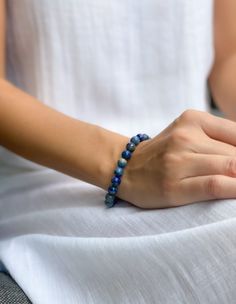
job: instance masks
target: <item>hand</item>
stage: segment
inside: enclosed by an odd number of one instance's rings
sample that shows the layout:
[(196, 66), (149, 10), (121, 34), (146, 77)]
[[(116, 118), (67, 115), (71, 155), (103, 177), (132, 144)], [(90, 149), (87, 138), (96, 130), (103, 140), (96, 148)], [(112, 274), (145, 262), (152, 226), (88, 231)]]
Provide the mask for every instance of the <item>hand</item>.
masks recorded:
[(224, 198), (236, 198), (236, 123), (232, 121), (212, 115), (210, 113), (193, 110), (188, 110), (184, 112), (172, 123), (158, 135), (151, 139), (144, 141), (139, 144), (134, 152), (125, 169), (121, 184), (118, 189), (117, 196), (141, 208), (158, 208), (173, 207), (187, 204), (199, 201)]

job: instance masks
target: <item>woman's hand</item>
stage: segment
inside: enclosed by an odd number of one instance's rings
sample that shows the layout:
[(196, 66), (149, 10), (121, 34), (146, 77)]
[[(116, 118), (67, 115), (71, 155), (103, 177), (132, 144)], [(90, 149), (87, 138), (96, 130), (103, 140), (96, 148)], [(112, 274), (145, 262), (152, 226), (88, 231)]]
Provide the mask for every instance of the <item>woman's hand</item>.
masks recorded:
[(151, 139), (141, 142), (137, 147), (124, 172), (120, 186), (119, 185), (117, 196), (141, 208), (159, 208), (179, 206), (199, 201), (224, 198), (236, 198), (236, 123), (229, 120), (214, 116), (208, 113), (194, 110), (187, 110), (158, 135)]

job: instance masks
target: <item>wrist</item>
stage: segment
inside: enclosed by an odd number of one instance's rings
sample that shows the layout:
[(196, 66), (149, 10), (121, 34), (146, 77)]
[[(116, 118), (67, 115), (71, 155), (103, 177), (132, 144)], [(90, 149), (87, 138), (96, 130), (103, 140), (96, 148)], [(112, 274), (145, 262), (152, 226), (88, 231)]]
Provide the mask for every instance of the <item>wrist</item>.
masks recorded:
[[(119, 158), (116, 162), (115, 167), (112, 173), (112, 178), (110, 178), (110, 182), (109, 186), (107, 190), (108, 191), (105, 197), (105, 201), (106, 206), (110, 208), (110, 207), (114, 206), (119, 198), (122, 199), (127, 200), (124, 195), (125, 195), (125, 191), (124, 190), (129, 182), (128, 173), (124, 174), (125, 172), (126, 167), (129, 161), (137, 147), (141, 142), (149, 139), (150, 137), (146, 134), (140, 134), (140, 133), (132, 137), (128, 142), (126, 142), (125, 146), (121, 151), (119, 154)], [(124, 181), (122, 184), (122, 188), (120, 191), (119, 187), (124, 177)]]
[(102, 128), (102, 132), (100, 132), (101, 141), (104, 142), (102, 154), (103, 152), (102, 161), (99, 162), (99, 167), (98, 182), (98, 186), (105, 190), (108, 188), (111, 182), (112, 176), (113, 178), (113, 173), (117, 163), (117, 161), (120, 157), (121, 152), (123, 151), (126, 145), (129, 140), (129, 137), (110, 131), (109, 131)]
[(140, 175), (140, 172), (143, 172), (146, 155), (144, 146), (145, 147), (148, 143), (148, 141), (142, 141), (136, 148), (134, 152), (125, 169), (122, 177), (122, 181), (118, 189), (117, 196), (122, 199), (128, 201), (132, 203), (135, 199), (135, 190), (137, 187), (141, 188), (141, 185), (139, 185), (139, 180), (138, 176)]

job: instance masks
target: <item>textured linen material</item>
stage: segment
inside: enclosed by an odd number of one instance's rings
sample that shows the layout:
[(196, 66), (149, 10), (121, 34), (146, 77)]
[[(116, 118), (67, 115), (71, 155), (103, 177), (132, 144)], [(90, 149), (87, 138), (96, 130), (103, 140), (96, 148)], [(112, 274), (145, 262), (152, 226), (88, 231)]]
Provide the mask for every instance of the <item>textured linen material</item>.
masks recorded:
[(31, 303), (24, 293), (16, 283), (8, 274), (1, 272), (0, 273), (0, 303), (3, 304), (29, 304)]
[[(106, 209), (104, 202), (105, 191), (97, 187), (29, 161), (0, 146), (0, 269), (9, 273), (34, 304), (120, 303), (125, 304), (159, 303), (164, 304), (230, 304), (235, 302), (236, 296), (235, 283), (236, 251), (236, 200), (220, 200), (196, 203), (186, 206), (156, 210), (140, 209), (121, 199), (114, 208)], [(122, 0), (118, 1), (102, 0), (7, 0), (7, 76), (9, 80), (44, 103), (74, 118), (87, 121), (128, 136), (142, 132), (154, 137), (187, 108), (208, 110), (207, 80), (214, 58), (212, 34), (213, 0)]]

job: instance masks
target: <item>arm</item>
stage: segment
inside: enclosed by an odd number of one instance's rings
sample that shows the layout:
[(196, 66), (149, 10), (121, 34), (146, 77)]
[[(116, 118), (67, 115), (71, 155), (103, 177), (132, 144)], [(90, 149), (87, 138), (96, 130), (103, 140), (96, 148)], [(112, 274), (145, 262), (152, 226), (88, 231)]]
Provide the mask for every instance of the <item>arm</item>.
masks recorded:
[[(128, 137), (115, 133), (93, 124), (74, 119), (55, 110), (41, 102), (15, 86), (4, 78), (4, 61), (0, 55), (0, 71), (2, 71), (0, 82), (0, 145), (27, 159), (56, 170), (89, 183), (96, 185), (104, 189), (108, 187), (114, 166), (121, 152), (128, 141)], [(4, 43), (2, 27), (0, 25), (0, 54), (3, 54), (4, 47)], [(4, 16), (3, 5), (3, 1), (0, 0), (0, 24), (3, 24)]]
[(0, 144), (8, 149), (25, 158), (40, 164), (54, 169), (66, 174), (93, 184), (105, 189), (108, 187), (111, 176), (114, 169), (115, 163), (129, 138), (110, 131), (98, 126), (72, 118), (47, 106), (5, 80), (1, 79), (0, 82)]
[(209, 85), (214, 99), (219, 108), (225, 115), (228, 119), (236, 120), (236, 24), (235, 20), (236, 16), (236, 0), (215, 0), (214, 34), (215, 46), (215, 59), (211, 73), (209, 77)]

